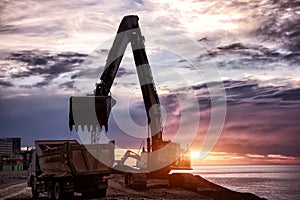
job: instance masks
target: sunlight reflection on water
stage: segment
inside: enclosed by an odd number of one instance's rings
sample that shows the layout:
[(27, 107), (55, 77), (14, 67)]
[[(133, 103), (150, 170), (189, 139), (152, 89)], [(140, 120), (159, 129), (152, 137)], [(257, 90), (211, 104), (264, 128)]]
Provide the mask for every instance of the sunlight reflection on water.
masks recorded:
[(200, 175), (210, 181), (236, 191), (243, 192), (249, 192), (268, 199), (280, 199), (293, 200), (300, 199), (300, 165), (249, 165), (247, 166), (195, 166), (194, 169), (191, 173), (195, 174)]

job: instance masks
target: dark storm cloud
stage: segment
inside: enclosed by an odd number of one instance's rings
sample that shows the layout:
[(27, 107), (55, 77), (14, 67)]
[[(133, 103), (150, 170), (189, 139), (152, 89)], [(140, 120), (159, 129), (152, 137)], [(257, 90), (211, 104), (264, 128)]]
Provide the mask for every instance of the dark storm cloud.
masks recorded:
[(44, 79), (46, 80), (37, 83), (32, 86), (35, 87), (42, 88), (42, 87), (50, 85), (51, 79), (49, 78)]
[(121, 69), (120, 67), (117, 73), (116, 77), (120, 77), (119, 78), (125, 75), (125, 76), (131, 74), (135, 74), (137, 73), (132, 70), (129, 70), (121, 67)]
[[(252, 80), (238, 81), (231, 80), (227, 80), (223, 82), (224, 87), (226, 94), (226, 101), (228, 106), (246, 103), (250, 103), (254, 106), (261, 105), (270, 106), (278, 106), (293, 107), (296, 103), (300, 103), (300, 88), (292, 88), (280, 86), (261, 86), (259, 81)], [(195, 85), (191, 88), (196, 91), (199, 105), (200, 109), (205, 110), (211, 108), (211, 95), (208, 88), (207, 84), (198, 84), (200, 85)], [(172, 105), (172, 95), (166, 97), (162, 97), (162, 101), (163, 101), (165, 105)], [(211, 82), (209, 85), (210, 89), (212, 89), (216, 86), (221, 86), (219, 85), (223, 83), (216, 82)], [(223, 101), (223, 97), (218, 97), (213, 99), (216, 101)], [(181, 91), (188, 90), (187, 88), (183, 89), (182, 87)]]
[(68, 72), (75, 69), (72, 68), (81, 64), (86, 56), (87, 55), (76, 53), (63, 53), (54, 55), (47, 52), (39, 51), (20, 51), (22, 52), (12, 53), (5, 59), (18, 61), (27, 64), (28, 67), (28, 71), (14, 74), (10, 75), (14, 78), (25, 77), (32, 75), (45, 75), (56, 76), (62, 73)]
[[(182, 88), (177, 90), (183, 95), (186, 93), (184, 91), (194, 90), (198, 99), (199, 107), (202, 109), (210, 109), (211, 105), (211, 95), (209, 89), (213, 90), (214, 87), (218, 87), (223, 84), (226, 94), (226, 101), (229, 106), (241, 104), (246, 103), (251, 103), (254, 107), (258, 105), (273, 106), (277, 106), (292, 107), (296, 104), (300, 103), (300, 88), (291, 88), (287, 86), (267, 86), (261, 85), (259, 81), (253, 80), (236, 81), (234, 80), (227, 80), (222, 83), (218, 82), (213, 82), (209, 83), (209, 87), (205, 83), (203, 84), (195, 85), (190, 88)], [(170, 94), (171, 95), (160, 96), (161, 102), (165, 106), (170, 107), (170, 110), (175, 110), (178, 105), (174, 103), (174, 97), (176, 100), (176, 95)], [(223, 101), (222, 97), (214, 97), (214, 100), (219, 101)]]
[[(72, 80), (79, 79), (100, 79), (104, 67), (102, 66), (103, 67), (93, 68), (85, 68), (85, 69), (80, 71), (77, 73), (72, 75), (71, 78)], [(124, 68), (123, 69), (122, 66), (118, 69), (117, 75), (116, 73), (116, 78), (120, 78), (125, 76), (125, 77), (132, 74), (134, 74), (136, 73), (132, 70), (128, 70)], [(115, 81), (113, 84), (115, 86), (119, 84), (126, 87), (130, 87), (135, 84), (130, 82), (130, 83), (122, 81), (121, 83)]]
[(101, 70), (104, 67), (101, 67), (97, 68), (90, 68), (90, 69), (88, 68), (78, 72), (78, 73), (75, 74), (71, 76), (71, 79), (82, 78), (88, 78), (92, 79), (96, 78), (100, 76)]
[(85, 54), (75, 53), (70, 52), (64, 53), (52, 54), (48, 52), (34, 50), (36, 51), (23, 51), (11, 53), (6, 54), (3, 60), (12, 61), (17, 62), (10, 65), (23, 65), (26, 69), (18, 72), (10, 73), (10, 77), (13, 79), (20, 78), (25, 78), (33, 76), (39, 76), (44, 78), (44, 80), (27, 87), (43, 87), (51, 84), (51, 81), (55, 78), (64, 73), (71, 72), (77, 69), (84, 60), (86, 56)]
[[(223, 129), (222, 134), (214, 151), (247, 153), (268, 155), (269, 154), (279, 154), (300, 157), (299, 149), (300, 139), (299, 133), (300, 129), (299, 119), (300, 117), (300, 88), (296, 88), (271, 86), (267, 86), (261, 85), (259, 81), (252, 80), (238, 81), (228, 80), (223, 82), (227, 97), (227, 107), (225, 124)], [(192, 87), (197, 93), (200, 110), (200, 120), (202, 125), (199, 129), (199, 134), (196, 139), (201, 143), (203, 139), (201, 135), (206, 133), (208, 124), (210, 123), (211, 99), (207, 85), (202, 84)], [(173, 104), (172, 96), (162, 99), (165, 105), (170, 105), (171, 110), (179, 110), (179, 104)], [(168, 114), (171, 117), (176, 117)], [(197, 112), (195, 109), (193, 113)]]
[[(229, 67), (235, 69), (266, 69), (266, 67), (271, 68), (270, 64), (274, 63), (276, 64), (285, 62), (290, 65), (295, 65), (297, 66), (300, 62), (299, 52), (293, 52), (283, 53), (276, 50), (267, 48), (262, 46), (258, 46), (247, 44), (238, 43), (234, 43), (225, 46), (221, 46), (214, 49), (208, 50), (208, 54), (211, 56), (212, 60), (216, 63), (218, 67)], [(228, 59), (229, 56), (233, 59)]]
[(74, 83), (74, 81), (70, 81), (59, 85), (60, 88), (71, 89), (73, 89)]
[(300, 40), (300, 25), (299, 21), (300, 19), (299, 14), (296, 14), (296, 11), (299, 11), (300, 6), (299, 5), (299, 1), (289, 0), (284, 0), (282, 1), (265, 1), (259, 4), (262, 7), (269, 8), (267, 12), (261, 13), (263, 21), (258, 29), (254, 31), (253, 36), (257, 36), (262, 37), (265, 41), (279, 40), (283, 42), (283, 47), (294, 52), (300, 52), (300, 45), (299, 47)]
[(192, 86), (192, 89), (197, 90), (203, 89), (207, 89), (207, 85), (205, 84), (199, 84), (201, 85), (196, 85)]
[[(244, 81), (238, 81), (228, 80), (223, 82), (226, 93), (226, 97), (229, 102), (236, 102), (236, 103), (245, 101), (255, 103), (262, 103), (262, 101), (266, 101), (268, 103), (278, 103), (287, 101), (291, 101), (296, 102), (300, 101), (300, 88), (292, 88), (280, 86), (261, 86), (259, 81), (252, 80)], [(206, 84), (202, 84), (191, 87), (195, 90), (199, 90), (198, 98), (200, 97), (199, 103), (205, 102), (203, 97), (207, 97), (209, 94), (209, 92)], [(221, 83), (213, 83), (209, 87), (215, 87), (213, 86)], [(292, 106), (295, 103), (291, 103)]]
[(292, 89), (289, 89), (277, 92), (268, 96), (267, 98), (278, 98), (284, 101), (295, 100), (300, 100), (300, 88), (296, 88)]
[(0, 33), (2, 34), (7, 33), (5, 34), (10, 34), (15, 32), (16, 27), (11, 25), (7, 25), (1, 24), (0, 27)]
[(9, 87), (13, 87), (14, 85), (14, 84), (8, 81), (6, 81), (0, 80), (0, 86)]

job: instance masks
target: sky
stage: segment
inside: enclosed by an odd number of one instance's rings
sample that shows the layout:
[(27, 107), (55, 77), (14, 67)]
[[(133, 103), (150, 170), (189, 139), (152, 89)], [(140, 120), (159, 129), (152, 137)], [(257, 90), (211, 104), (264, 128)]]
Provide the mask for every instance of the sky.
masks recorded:
[[(22, 146), (32, 146), (34, 140), (49, 139), (77, 139), (83, 142), (89, 141), (90, 137), (86, 132), (70, 132), (68, 128), (69, 97), (73, 95), (85, 95), (92, 92), (103, 70), (107, 55), (122, 17), (131, 14), (138, 15), (140, 26), (145, 37), (146, 49), (162, 107), (164, 130), (164, 139), (179, 142), (184, 146), (189, 146), (193, 152), (194, 164), (208, 165), (213, 164), (300, 164), (300, 62), (299, 58), (300, 42), (300, 2), (296, 0), (261, 0), (195, 1), (191, 0), (175, 1), (168, 0), (102, 1), (89, 0), (81, 1), (45, 1), (29, 0), (25, 1), (7, 0), (0, 0), (0, 137), (22, 137)], [(138, 148), (141, 142), (147, 135), (146, 117), (130, 47), (128, 47), (111, 91), (112, 97), (117, 100), (109, 122), (109, 132), (100, 134), (101, 138), (115, 139), (119, 148)]]

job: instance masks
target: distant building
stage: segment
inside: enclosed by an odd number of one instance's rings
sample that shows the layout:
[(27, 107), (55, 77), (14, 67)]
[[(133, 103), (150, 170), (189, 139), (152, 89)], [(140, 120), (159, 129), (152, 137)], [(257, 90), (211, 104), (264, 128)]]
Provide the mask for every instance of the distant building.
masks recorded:
[[(0, 140), (0, 170), (23, 170), (23, 167), (24, 157), (25, 156), (21, 155), (21, 138), (3, 138), (1, 139)], [(27, 160), (25, 160), (26, 162), (27, 165)]]
[(12, 154), (19, 155), (19, 154), (21, 150), (21, 138), (3, 138), (1, 139), (0, 140), (0, 158), (2, 155), (7, 156), (8, 156)]
[(3, 156), (6, 157), (12, 155), (13, 151), (13, 141), (9, 139), (5, 139), (7, 138), (3, 139), (0, 139), (0, 160)]
[(12, 140), (12, 153), (18, 155), (19, 155), (19, 154), (21, 150), (21, 138), (7, 138)]

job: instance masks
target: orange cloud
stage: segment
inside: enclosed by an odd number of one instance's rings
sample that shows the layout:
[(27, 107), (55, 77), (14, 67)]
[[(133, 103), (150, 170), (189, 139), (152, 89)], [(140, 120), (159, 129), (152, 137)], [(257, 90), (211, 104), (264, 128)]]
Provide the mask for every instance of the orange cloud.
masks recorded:
[(228, 152), (210, 152), (208, 156), (203, 159), (198, 159), (194, 157), (192, 161), (192, 165), (196, 166), (199, 165), (239, 165), (260, 164), (299, 164), (300, 162), (300, 158), (278, 154), (267, 154), (269, 155), (254, 154), (246, 153), (248, 154), (243, 154)]
[(268, 155), (267, 156), (267, 157), (273, 159), (288, 160), (295, 160), (295, 157), (281, 155), (279, 154), (270, 154)]
[(254, 158), (265, 158), (265, 156), (264, 155), (254, 154), (246, 154), (247, 157)]

